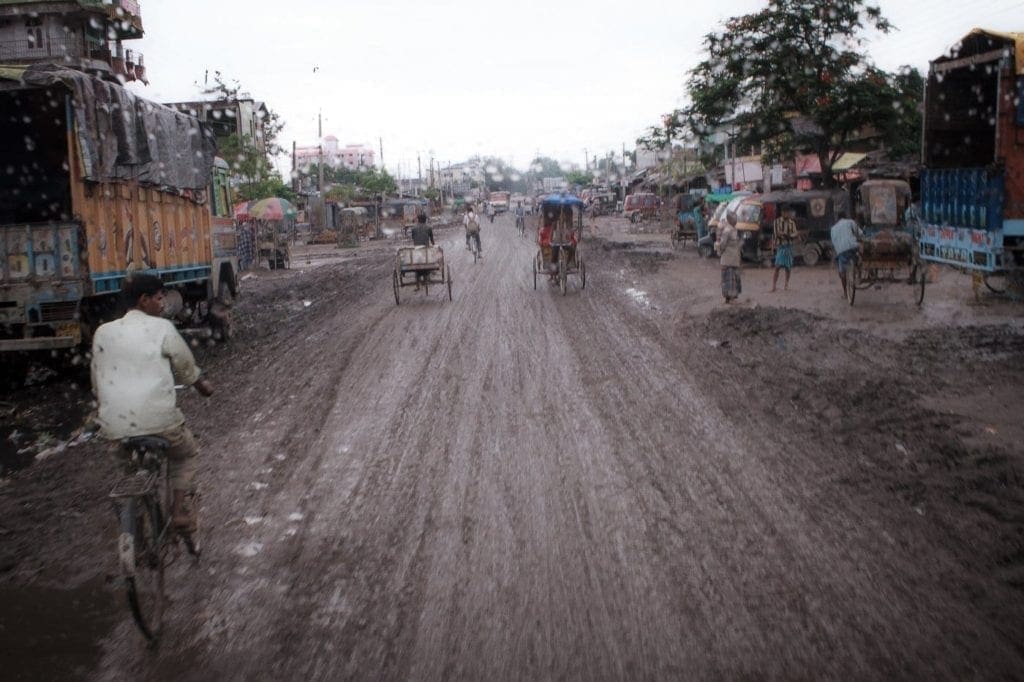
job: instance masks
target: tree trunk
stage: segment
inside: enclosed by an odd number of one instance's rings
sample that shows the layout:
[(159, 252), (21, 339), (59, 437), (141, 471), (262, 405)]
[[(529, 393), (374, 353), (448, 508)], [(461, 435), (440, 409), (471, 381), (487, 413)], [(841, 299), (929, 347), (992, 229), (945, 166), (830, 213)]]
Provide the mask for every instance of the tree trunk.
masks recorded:
[(836, 184), (834, 176), (832, 172), (832, 162), (831, 153), (827, 144), (819, 147), (817, 151), (822, 175), (822, 187), (828, 189), (834, 188)]

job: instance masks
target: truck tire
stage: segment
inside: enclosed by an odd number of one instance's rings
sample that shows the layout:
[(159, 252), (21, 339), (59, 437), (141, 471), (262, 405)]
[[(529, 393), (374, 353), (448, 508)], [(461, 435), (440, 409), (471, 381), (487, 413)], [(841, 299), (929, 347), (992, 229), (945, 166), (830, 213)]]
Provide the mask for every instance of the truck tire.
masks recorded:
[(801, 253), (804, 265), (809, 266), (815, 266), (819, 261), (821, 256), (820, 247), (816, 244), (806, 244)]

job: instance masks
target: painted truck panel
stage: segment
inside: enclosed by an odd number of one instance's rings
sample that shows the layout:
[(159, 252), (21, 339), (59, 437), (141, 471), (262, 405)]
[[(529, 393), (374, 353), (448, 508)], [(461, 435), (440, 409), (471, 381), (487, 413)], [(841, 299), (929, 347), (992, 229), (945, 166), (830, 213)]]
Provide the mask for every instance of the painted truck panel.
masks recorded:
[(927, 85), (924, 124), (924, 169), (921, 176), (921, 207), (923, 228), (919, 239), (923, 259), (989, 273), (1021, 266), (1024, 231), (1024, 136), (1014, 96), (1024, 81), (1024, 65), (1016, 63), (1015, 43), (1019, 36), (974, 30), (962, 40), (956, 53), (933, 61)]

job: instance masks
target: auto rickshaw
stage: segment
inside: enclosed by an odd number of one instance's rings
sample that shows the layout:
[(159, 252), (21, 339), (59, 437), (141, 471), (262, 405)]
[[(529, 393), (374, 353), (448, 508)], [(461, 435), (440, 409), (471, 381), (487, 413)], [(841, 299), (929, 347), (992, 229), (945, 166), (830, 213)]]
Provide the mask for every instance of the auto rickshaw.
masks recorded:
[(770, 260), (774, 254), (773, 239), (773, 223), (781, 214), (781, 208), (787, 205), (793, 210), (799, 237), (794, 249), (794, 255), (801, 258), (805, 265), (814, 265), (824, 258), (830, 258), (832, 254), (830, 230), (842, 212), (849, 209), (849, 196), (845, 190), (786, 190), (748, 197), (737, 207), (737, 229), (740, 233), (742, 257), (748, 261), (763, 263)]

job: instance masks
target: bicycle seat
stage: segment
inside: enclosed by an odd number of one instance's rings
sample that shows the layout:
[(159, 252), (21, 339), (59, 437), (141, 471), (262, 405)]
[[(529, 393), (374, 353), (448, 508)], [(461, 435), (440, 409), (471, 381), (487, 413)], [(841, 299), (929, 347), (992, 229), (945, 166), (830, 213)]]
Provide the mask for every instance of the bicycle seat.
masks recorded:
[(170, 443), (167, 439), (156, 436), (139, 436), (121, 439), (121, 445), (127, 449), (142, 449), (153, 452), (164, 452), (170, 447)]

